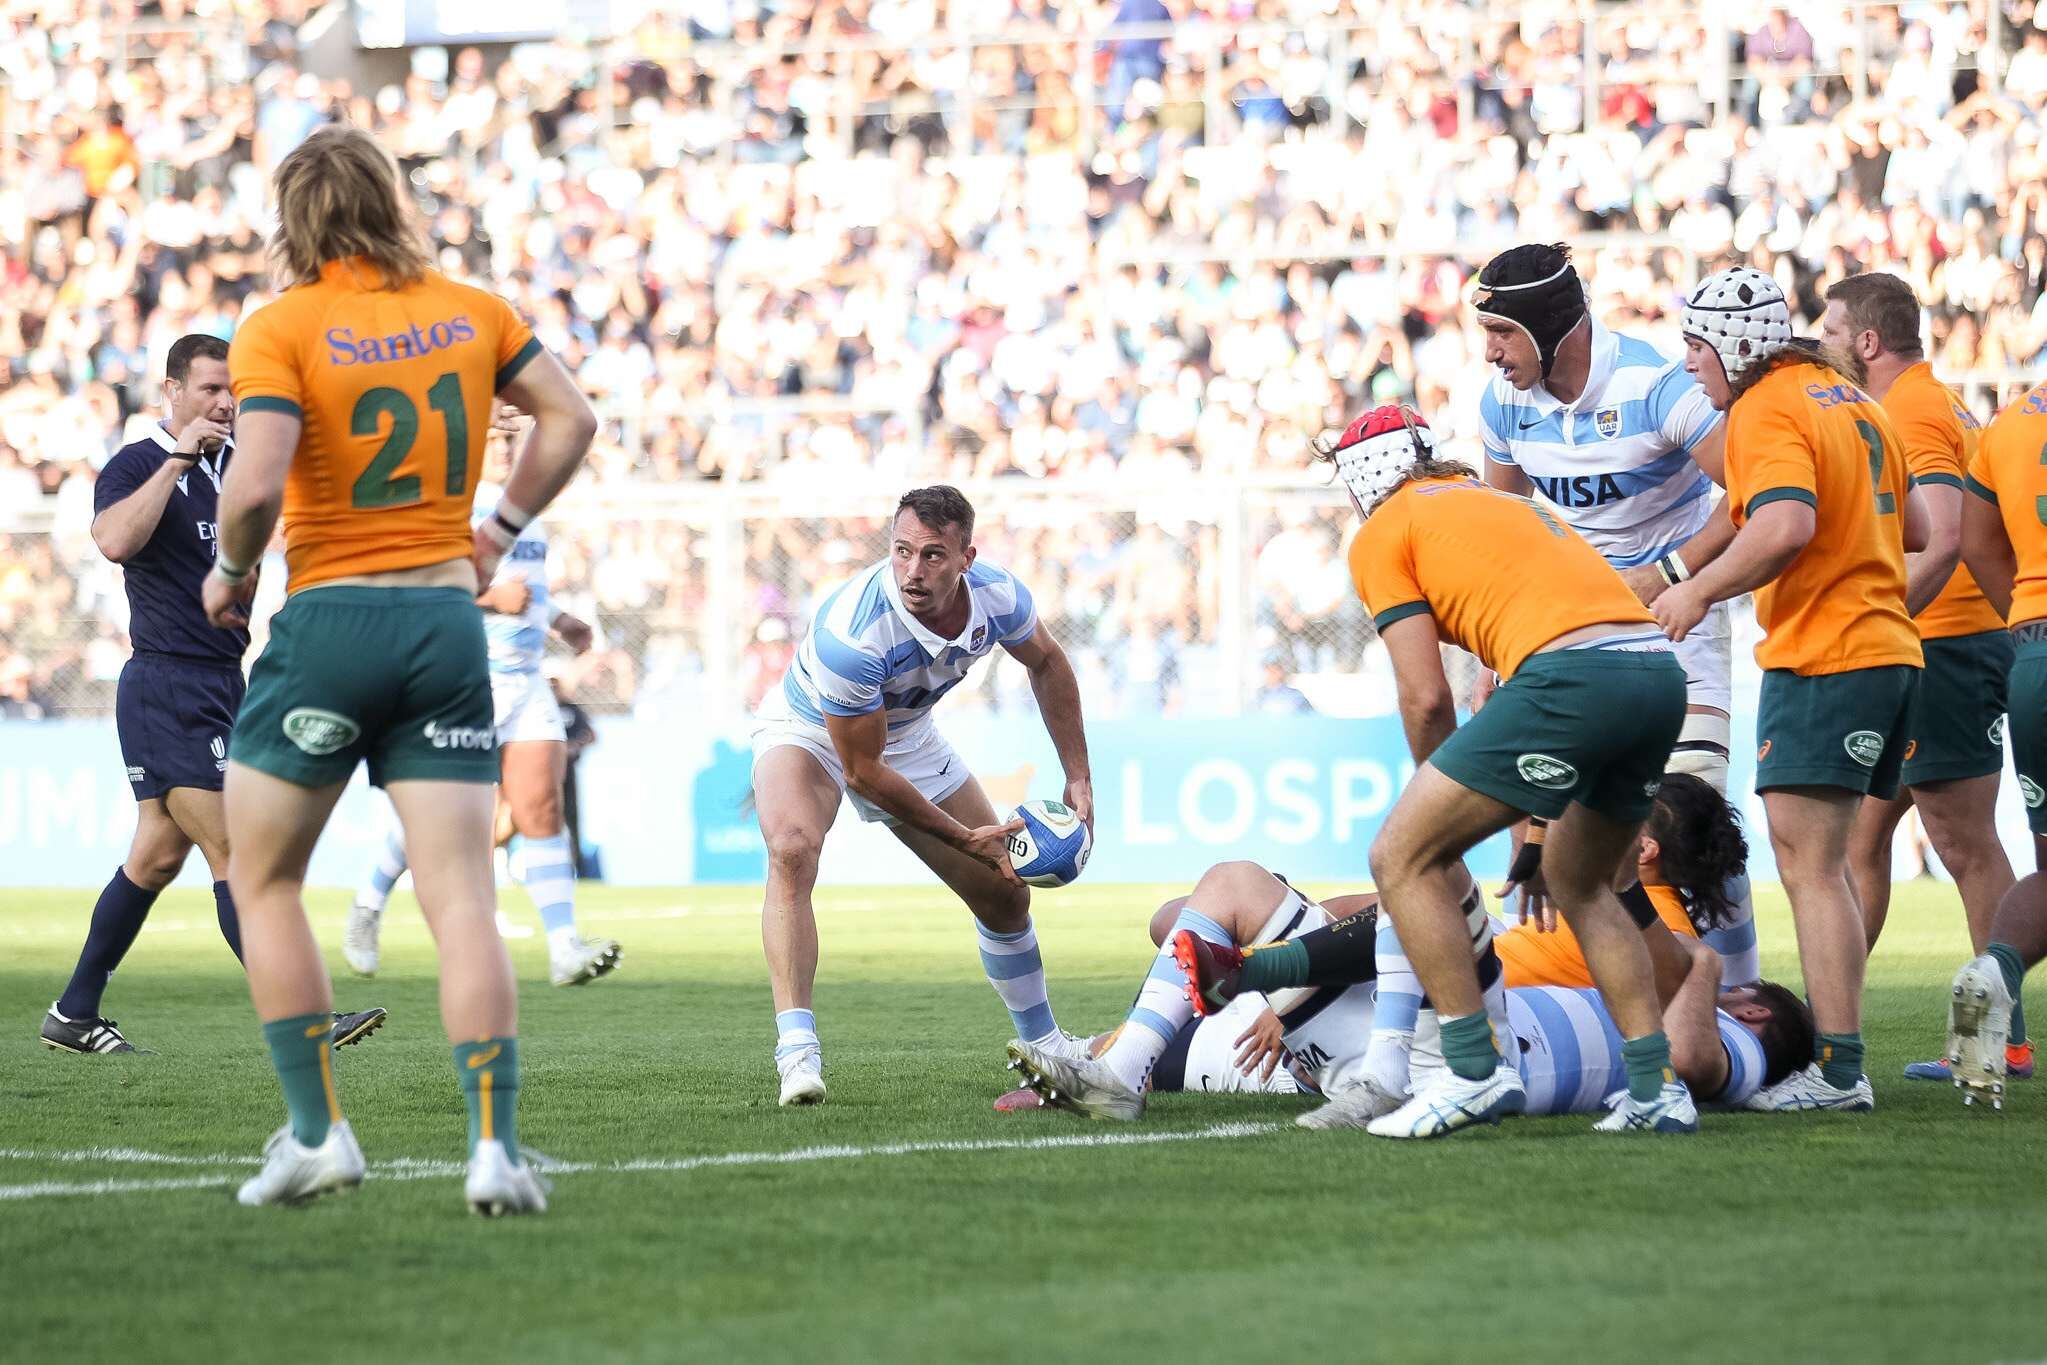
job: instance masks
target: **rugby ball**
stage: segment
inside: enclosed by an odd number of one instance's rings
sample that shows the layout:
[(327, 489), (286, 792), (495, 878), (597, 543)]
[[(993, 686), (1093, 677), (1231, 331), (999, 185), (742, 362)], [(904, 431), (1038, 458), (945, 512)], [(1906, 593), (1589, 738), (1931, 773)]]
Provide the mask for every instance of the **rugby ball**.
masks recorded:
[(1030, 801), (1013, 810), (1009, 820), (1022, 822), (1022, 828), (1008, 836), (1009, 856), (1012, 867), (1022, 882), (1035, 887), (1052, 888), (1067, 886), (1081, 875), (1092, 850), (1091, 832), (1074, 811), (1058, 801)]

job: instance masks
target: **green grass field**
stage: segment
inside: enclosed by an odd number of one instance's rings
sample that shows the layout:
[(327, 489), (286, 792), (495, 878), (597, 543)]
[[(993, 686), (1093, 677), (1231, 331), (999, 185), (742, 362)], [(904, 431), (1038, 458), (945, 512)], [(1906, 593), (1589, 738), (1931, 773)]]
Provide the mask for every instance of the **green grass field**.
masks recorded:
[[(1295, 1099), (1165, 1095), (1138, 1127), (1089, 1125), (1060, 1113), (995, 1114), (1007, 1020), (980, 973), (966, 917), (935, 888), (837, 890), (820, 901), (824, 964), (817, 1002), (832, 1100), (818, 1110), (774, 1106), (771, 1017), (749, 890), (584, 891), (585, 924), (626, 942), (625, 971), (580, 991), (549, 988), (540, 938), (511, 945), (523, 981), (523, 1141), (585, 1170), (558, 1175), (548, 1216), (489, 1224), (466, 1213), (455, 1174), (419, 1174), (463, 1156), (464, 1119), (436, 1009), (429, 943), (408, 894), (395, 900), (379, 979), (340, 981), (339, 1002), (388, 1006), (388, 1028), (342, 1056), (341, 1093), (373, 1171), (360, 1193), (300, 1210), (242, 1210), (230, 1195), (283, 1111), (247, 999), (202, 892), (167, 895), (104, 1006), (151, 1056), (88, 1058), (46, 1052), (35, 1040), (40, 1013), (64, 983), (91, 897), (14, 892), (0, 926), (0, 1360), (41, 1361), (601, 1361), (697, 1359), (1648, 1359), (2007, 1360), (2043, 1354), (2026, 1289), (2047, 1262), (2046, 1093), (2023, 1085), (2004, 1115), (1964, 1109), (1953, 1090), (1898, 1080), (1900, 1064), (1938, 1047), (1944, 985), (1964, 945), (1950, 887), (1905, 887), (1872, 970), (1868, 1010), (1874, 1117), (1718, 1115), (1696, 1139), (1603, 1139), (1582, 1118), (1528, 1120), (1419, 1147), (1294, 1129)], [(1142, 925), (1164, 888), (1085, 887), (1041, 898), (1038, 919), (1061, 1022), (1093, 1030), (1119, 1018), (1147, 964)], [(1763, 933), (1772, 974), (1796, 976), (1787, 915), (1771, 894)], [(343, 898), (322, 895), (314, 919), (336, 967)]]

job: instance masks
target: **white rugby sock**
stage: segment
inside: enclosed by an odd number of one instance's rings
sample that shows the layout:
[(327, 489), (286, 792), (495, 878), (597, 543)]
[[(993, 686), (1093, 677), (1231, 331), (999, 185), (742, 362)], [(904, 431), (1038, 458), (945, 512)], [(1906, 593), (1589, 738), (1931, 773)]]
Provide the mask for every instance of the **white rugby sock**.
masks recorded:
[(368, 878), (356, 892), (356, 902), (381, 916), (386, 907), (393, 888), (407, 868), (407, 857), (402, 830), (395, 819), (388, 819), (383, 842), (373, 863)]
[(514, 873), (535, 903), (546, 931), (551, 952), (560, 953), (573, 946), (577, 937), (575, 919), (575, 879), (568, 835), (564, 832), (545, 838), (524, 840), (518, 857), (514, 863)]
[(1189, 905), (1182, 909), (1155, 958), (1124, 1025), (1100, 1060), (1132, 1090), (1142, 1092), (1149, 1074), (1170, 1041), (1194, 1016), (1185, 978), (1174, 957), (1172, 941), (1178, 931), (1186, 929), (1212, 944), (1231, 945), (1232, 938), (1221, 926)]

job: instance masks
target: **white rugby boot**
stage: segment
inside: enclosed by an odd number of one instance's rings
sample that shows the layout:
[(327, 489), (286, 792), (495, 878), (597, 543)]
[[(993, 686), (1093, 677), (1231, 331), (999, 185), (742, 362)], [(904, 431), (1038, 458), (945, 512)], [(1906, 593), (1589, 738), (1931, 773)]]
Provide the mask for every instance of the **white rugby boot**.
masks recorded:
[(374, 977), (380, 965), (380, 941), (381, 912), (357, 900), (351, 906), (344, 931), (343, 956), (352, 970), (365, 977)]
[(1816, 1061), (1749, 1098), (1744, 1107), (1757, 1112), (1787, 1112), (1826, 1110), (1854, 1113), (1871, 1112), (1874, 1108), (1873, 1090), (1866, 1075), (1858, 1076), (1855, 1086), (1844, 1089), (1836, 1087), (1826, 1080), (1820, 1063)]
[(1698, 1111), (1687, 1086), (1673, 1079), (1664, 1083), (1655, 1099), (1637, 1102), (1623, 1089), (1608, 1114), (1594, 1125), (1594, 1131), (1603, 1133), (1644, 1132), (1690, 1134), (1698, 1131)]
[(529, 1161), (515, 1166), (501, 1141), (491, 1139), (479, 1142), (469, 1161), (465, 1187), (465, 1198), (473, 1213), (486, 1217), (546, 1212), (548, 1184)]
[(334, 1122), (324, 1142), (309, 1148), (297, 1142), (288, 1123), (278, 1129), (265, 1144), (263, 1168), (240, 1187), (236, 1200), (245, 1206), (300, 1203), (330, 1193), (340, 1193), (355, 1189), (364, 1178), (365, 1160), (346, 1120)]
[(1295, 1121), (1298, 1126), (1312, 1130), (1329, 1130), (1346, 1127), (1366, 1128), (1375, 1120), (1395, 1112), (1407, 1102), (1405, 1097), (1391, 1093), (1374, 1078), (1368, 1077), (1343, 1090), (1318, 1108), (1299, 1114)]
[(1375, 1136), (1398, 1139), (1423, 1139), (1439, 1137), (1476, 1123), (1499, 1123), (1503, 1118), (1523, 1113), (1526, 1103), (1525, 1087), (1516, 1068), (1502, 1058), (1491, 1075), (1471, 1081), (1446, 1068), (1431, 1085), (1397, 1109), (1370, 1122), (1366, 1131)]
[(584, 984), (613, 972), (621, 965), (621, 945), (614, 940), (600, 939), (587, 941), (577, 938), (558, 952), (551, 952), (551, 980), (553, 985), (562, 987)]
[(1144, 1095), (1129, 1088), (1103, 1061), (1086, 1056), (1084, 1045), (1079, 1058), (1019, 1039), (1008, 1043), (1009, 1068), (1018, 1072), (1027, 1087), (1037, 1093), (1048, 1105), (1096, 1119), (1133, 1121), (1142, 1117), (1146, 1102)]
[(811, 1044), (785, 1058), (777, 1057), (776, 1062), (780, 1077), (780, 1095), (778, 1103), (785, 1107), (821, 1104), (826, 1099), (826, 1086), (821, 1074), (822, 1058), (821, 1047)]
[(1946, 1059), (1956, 1087), (1964, 1091), (1964, 1105), (1973, 1105), (1978, 1098), (1988, 1098), (1993, 1108), (2001, 1110), (2008, 1070), (2008, 1046), (2013, 1002), (1998, 961), (1985, 953), (1962, 966), (1954, 976), (1951, 992)]

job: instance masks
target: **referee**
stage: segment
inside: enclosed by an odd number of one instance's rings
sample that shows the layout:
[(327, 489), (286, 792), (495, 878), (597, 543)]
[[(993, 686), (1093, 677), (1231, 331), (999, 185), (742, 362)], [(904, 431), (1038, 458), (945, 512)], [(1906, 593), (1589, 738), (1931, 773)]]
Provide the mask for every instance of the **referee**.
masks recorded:
[[(40, 1037), (48, 1048), (78, 1053), (133, 1052), (134, 1048), (100, 1011), (102, 995), (161, 891), (177, 876), (195, 843), (210, 866), (220, 931), (240, 959), (238, 919), (226, 880), (228, 853), (222, 793), (229, 733), (246, 687), (240, 662), (250, 640), (246, 628), (223, 630), (209, 624), (201, 607), (201, 585), (215, 558), (218, 490), (232, 450), (233, 408), (225, 342), (207, 334), (180, 337), (169, 352), (164, 389), (167, 418), (113, 456), (96, 481), (92, 535), (102, 553), (123, 566), (134, 654), (119, 679), (115, 711), (123, 760), (139, 810), (128, 856), (101, 893), (72, 979), (44, 1019)], [(335, 1018), (334, 1043), (354, 1042), (381, 1025), (386, 1011), (374, 1009)]]

